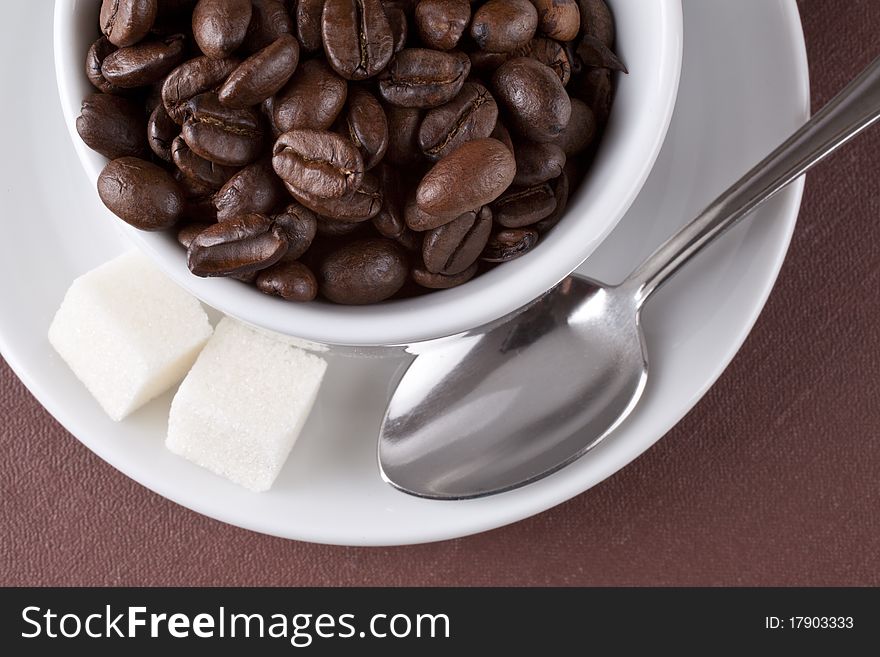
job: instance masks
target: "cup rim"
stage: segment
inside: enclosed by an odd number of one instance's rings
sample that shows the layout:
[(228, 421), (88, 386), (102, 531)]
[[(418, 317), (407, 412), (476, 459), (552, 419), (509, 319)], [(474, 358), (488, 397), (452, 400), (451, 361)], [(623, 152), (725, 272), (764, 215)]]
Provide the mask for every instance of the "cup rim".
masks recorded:
[[(639, 29), (654, 29), (657, 35), (652, 75), (642, 74), (642, 79), (624, 78), (638, 103), (625, 132), (613, 108), (606, 135), (573, 209), (532, 251), (457, 288), (433, 292), (421, 297), (366, 306), (342, 306), (320, 301), (298, 305), (265, 295), (236, 281), (225, 279), (202, 279), (191, 275), (173, 234), (142, 232), (117, 220), (107, 209), (107, 213), (124, 234), (170, 277), (209, 306), (249, 324), (319, 344), (335, 346), (368, 347), (410, 345), (459, 334), (505, 316), (548, 291), (581, 265), (619, 222), (638, 195), (657, 158), (671, 120), (679, 85), (683, 48), (681, 0), (658, 0), (647, 8), (638, 0), (611, 0), (616, 16), (624, 3), (638, 4), (642, 23)], [(107, 160), (89, 149), (80, 139), (74, 126), (83, 97), (94, 90), (86, 79), (82, 64), (85, 51), (75, 52), (81, 38), (72, 33), (80, 12), (94, 10), (94, 4), (80, 0), (56, 0), (54, 22), (54, 52), (57, 83), (66, 124), (79, 159), (90, 180), (95, 181)], [(606, 167), (602, 182), (594, 175), (597, 165)], [(615, 144), (609, 144), (609, 133), (616, 129)], [(571, 220), (576, 213), (582, 213), (581, 222)], [(620, 103), (620, 87), (615, 107)], [(645, 18), (646, 10), (654, 14)]]

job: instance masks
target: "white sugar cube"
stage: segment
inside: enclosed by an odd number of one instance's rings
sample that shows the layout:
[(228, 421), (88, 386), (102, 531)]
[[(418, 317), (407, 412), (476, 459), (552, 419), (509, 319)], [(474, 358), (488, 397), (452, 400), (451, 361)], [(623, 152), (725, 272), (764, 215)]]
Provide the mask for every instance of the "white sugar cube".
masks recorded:
[(198, 301), (165, 276), (141, 253), (134, 251), (121, 256), (76, 279), (68, 291), (49, 329), (49, 341), (111, 418), (120, 421), (152, 399), (179, 383), (212, 333), (208, 318)]
[(180, 387), (172, 403), (166, 445), (170, 451), (257, 493), (268, 490), (280, 472), (311, 411), (327, 367), (323, 359), (298, 348), (286, 338), (253, 329), (228, 317), (218, 324), (215, 333)]

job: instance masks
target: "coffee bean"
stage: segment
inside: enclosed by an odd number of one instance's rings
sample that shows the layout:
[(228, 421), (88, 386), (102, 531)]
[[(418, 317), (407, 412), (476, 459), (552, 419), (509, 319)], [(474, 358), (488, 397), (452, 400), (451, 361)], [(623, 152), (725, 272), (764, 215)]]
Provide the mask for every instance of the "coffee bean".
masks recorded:
[(421, 154), (418, 141), (419, 132), (422, 119), (422, 111), (415, 108), (404, 108), (391, 105), (385, 107), (389, 130), (389, 143), (386, 155), (387, 161), (395, 165), (403, 167), (417, 166), (421, 161)]
[(510, 152), (515, 154), (515, 148), (509, 131), (500, 119), (496, 123), (494, 130), (490, 136), (504, 144)]
[(349, 91), (347, 111), (344, 120), (344, 132), (360, 152), (364, 162), (365, 170), (370, 170), (381, 162), (388, 148), (389, 139), (388, 122), (384, 111), (378, 100), (369, 92), (359, 87), (354, 87)]
[(501, 142), (488, 138), (468, 142), (441, 160), (431, 169), (418, 186), (416, 197), (419, 208), (426, 213), (451, 220), (472, 209), (489, 204), (501, 195), (513, 181), (516, 168), (514, 156)]
[(456, 47), (471, 19), (471, 9), (469, 0), (422, 0), (415, 6), (415, 21), (419, 35), (426, 46), (440, 50), (450, 50)]
[(246, 167), (232, 176), (214, 196), (214, 203), (217, 210), (218, 220), (222, 222), (244, 214), (270, 214), (282, 206), (289, 198), (281, 182), (275, 174), (271, 162), (267, 157)]
[(428, 213), (422, 210), (419, 206), (416, 199), (416, 195), (412, 194), (407, 200), (404, 206), (403, 215), (407, 226), (412, 230), (419, 232), (431, 230), (449, 223), (452, 219), (444, 215), (439, 216)]
[(180, 181), (184, 186), (188, 197), (200, 197), (213, 195), (237, 172), (236, 168), (216, 164), (200, 156), (191, 150), (182, 136), (177, 136), (172, 143), (171, 152), (172, 160), (177, 168), (180, 175)]
[(361, 236), (368, 225), (362, 222), (356, 223), (337, 220), (322, 216), (318, 218), (317, 227), (317, 234), (322, 237), (329, 238), (349, 238), (357, 234)]
[(536, 185), (558, 177), (562, 172), (566, 162), (566, 154), (560, 146), (550, 143), (545, 144), (522, 141), (518, 146), (515, 153), (517, 169), (513, 184), (517, 186), (527, 186)]
[(554, 211), (544, 219), (534, 225), (534, 229), (538, 231), (541, 235), (545, 234), (559, 222), (567, 209), (570, 191), (569, 180), (569, 175), (564, 171), (556, 180), (550, 182), (553, 188), (556, 201), (556, 207)]
[(280, 297), (288, 301), (306, 302), (314, 300), (318, 293), (318, 284), (314, 275), (307, 266), (299, 262), (281, 262), (260, 272), (256, 280), (257, 289), (267, 294)]
[(571, 41), (577, 37), (581, 26), (581, 18), (577, 0), (531, 0), (538, 12), (538, 30), (549, 38), (561, 41)]
[(250, 274), (270, 267), (282, 258), (288, 247), (283, 231), (268, 218), (258, 214), (249, 214), (221, 223), (215, 224), (201, 232), (190, 244), (187, 255), (187, 264), (192, 273), (201, 277), (211, 277)]
[(371, 173), (366, 173), (363, 177), (363, 182), (360, 187), (353, 192), (338, 198), (322, 198), (305, 193), (299, 188), (286, 184), (288, 191), (301, 203), (319, 215), (338, 221), (350, 223), (359, 223), (368, 221), (379, 213), (383, 205), (383, 193), (379, 184), (378, 178)]
[(158, 12), (158, 5), (157, 0), (102, 0), (100, 11), (100, 24), (102, 32), (115, 45), (119, 47), (125, 47), (133, 45), (140, 41), (148, 34), (154, 23)]
[(335, 303), (351, 305), (361, 305), (381, 302), (391, 297), (403, 287), (407, 279), (408, 263), (404, 251), (392, 240), (373, 238), (354, 242), (346, 245), (331, 253), (323, 260), (318, 274), (319, 288), (322, 295)]
[(222, 59), (228, 57), (241, 46), (246, 36), (252, 18), (253, 8), (251, 0), (199, 0), (194, 9), (192, 19), (193, 36), (203, 54), (213, 59)]
[(252, 17), (242, 47), (245, 52), (255, 53), (267, 47), (284, 35), (293, 35), (294, 25), (289, 12), (280, 0), (252, 0)]
[(185, 119), (187, 104), (194, 97), (213, 90), (221, 84), (239, 65), (240, 61), (234, 58), (229, 58), (217, 60), (202, 56), (195, 58), (183, 63), (171, 72), (165, 80), (162, 86), (162, 99), (167, 113), (176, 122), (182, 126)]
[(568, 126), (557, 137), (552, 143), (561, 147), (567, 157), (573, 156), (581, 153), (588, 148), (593, 141), (597, 130), (596, 121), (592, 110), (580, 99), (573, 98), (571, 101), (572, 111)]
[(84, 142), (91, 148), (111, 160), (126, 156), (143, 157), (147, 154), (146, 142), (143, 127), (143, 108), (134, 102), (122, 97), (100, 93), (90, 94), (83, 102), (81, 113), (76, 122), (77, 131)]
[(406, 15), (403, 10), (396, 7), (391, 7), (384, 5), (385, 12), (388, 19), (393, 39), (393, 52), (397, 53), (405, 47), (409, 34), (409, 29)]
[(223, 106), (219, 101), (217, 94), (208, 92), (194, 97), (186, 105), (182, 135), (187, 144), (195, 153), (215, 163), (228, 166), (244, 166), (256, 160), (262, 152), (264, 133), (259, 114), (255, 109), (234, 109)]
[(611, 51), (600, 39), (588, 34), (583, 36), (577, 48), (577, 54), (585, 66), (593, 68), (604, 68), (614, 71), (628, 72), (626, 67), (613, 51)]
[(565, 48), (559, 42), (546, 38), (535, 38), (528, 45), (515, 51), (518, 56), (528, 56), (551, 68), (565, 87), (569, 83), (572, 70), (570, 58)]
[(582, 34), (591, 36), (596, 38), (608, 48), (613, 48), (614, 42), (615, 30), (613, 16), (607, 4), (602, 0), (578, 0)]
[(153, 111), (148, 121), (147, 136), (150, 148), (158, 157), (166, 162), (172, 162), (172, 142), (179, 136), (180, 128), (167, 113), (163, 104), (159, 104)]
[(296, 0), (294, 13), (298, 40), (306, 52), (315, 52), (322, 49), (321, 22), (325, 0)]
[(193, 223), (188, 223), (179, 229), (177, 236), (178, 243), (186, 249), (188, 249), (191, 244), (199, 234), (214, 224), (205, 222), (191, 222)]
[(470, 71), (470, 60), (465, 54), (458, 52), (444, 52), (420, 48), (407, 48), (400, 51), (393, 59), (379, 81), (379, 89), (383, 99), (394, 105), (412, 108), (427, 108), (436, 107), (449, 101), (459, 93)]
[(492, 230), (492, 212), (487, 206), (477, 211), (467, 212), (451, 222), (425, 234), (422, 250), (423, 260), (426, 268), (429, 272), (447, 275), (461, 274), (477, 261), (486, 245)]
[(132, 46), (121, 48), (107, 55), (102, 62), (101, 71), (104, 78), (111, 84), (118, 88), (125, 89), (148, 86), (159, 82), (182, 61), (185, 53), (185, 36), (178, 34), (159, 40), (144, 41)]
[(276, 172), (286, 183), (310, 196), (325, 199), (339, 198), (352, 193), (359, 187), (363, 179), (364, 165), (360, 153), (351, 142), (338, 134), (326, 131), (304, 130), (295, 130), (283, 134), (276, 142), (273, 153), (273, 165)]
[(507, 262), (523, 255), (532, 249), (538, 243), (539, 235), (536, 230), (526, 229), (503, 229), (492, 235), (481, 257), (484, 262), (497, 263)]
[(613, 87), (610, 69), (588, 69), (578, 81), (577, 90), (579, 97), (592, 109), (597, 126), (603, 126), (608, 118), (613, 98)]
[(375, 76), (386, 67), (394, 52), (394, 40), (390, 25), (381, 4), (380, 0), (325, 0), (321, 25), (324, 50), (328, 60), (335, 71), (344, 78), (350, 80), (362, 80)]
[(293, 202), (283, 212), (273, 217), (274, 223), (284, 231), (289, 247), (283, 259), (284, 261), (297, 260), (304, 255), (312, 244), (317, 233), (317, 217), (313, 212), (298, 203)]
[(476, 274), (478, 270), (478, 264), (474, 263), (465, 271), (455, 275), (448, 275), (433, 273), (422, 267), (414, 267), (411, 272), (411, 277), (414, 282), (423, 287), (434, 290), (450, 289), (464, 284), (471, 280)]
[(509, 52), (525, 45), (534, 37), (538, 24), (538, 14), (533, 4), (527, 0), (489, 0), (477, 10), (472, 20), (470, 34), (480, 48), (490, 52)]
[(282, 35), (274, 42), (254, 54), (239, 65), (219, 90), (218, 95), (220, 102), (229, 107), (242, 109), (256, 105), (277, 93), (290, 79), (297, 67), (299, 60), (299, 45), (295, 38), (289, 35)]
[(553, 188), (547, 182), (526, 187), (515, 187), (510, 189), (494, 202), (492, 206), (495, 220), (499, 225), (508, 228), (520, 228), (533, 225), (553, 213), (556, 207), (556, 200)]
[(279, 92), (275, 99), (273, 115), (276, 126), (282, 132), (298, 129), (326, 130), (333, 125), (346, 103), (348, 90), (345, 80), (338, 76), (324, 61), (315, 59), (302, 63), (286, 87)]
[(181, 216), (185, 202), (183, 192), (171, 176), (163, 169), (147, 161), (132, 157), (124, 157), (112, 161), (104, 167), (98, 179), (97, 186), (99, 195), (104, 204), (117, 216), (131, 225), (142, 230), (154, 231), (167, 229), (175, 225)]
[(507, 61), (494, 73), (492, 86), (495, 96), (507, 111), (509, 118), (509, 126), (521, 135), (534, 141), (545, 142), (552, 141), (565, 129), (569, 122), (571, 114), (571, 102), (560, 80), (550, 68), (531, 58), (521, 57)]
[(103, 60), (110, 54), (116, 51), (117, 47), (110, 42), (106, 37), (102, 37), (91, 45), (87, 53), (86, 60), (86, 74), (89, 80), (96, 88), (105, 93), (115, 94), (124, 92), (124, 90), (110, 83), (104, 76), (101, 70)]
[(468, 141), (489, 137), (496, 126), (498, 115), (498, 108), (494, 99), (484, 86), (475, 82), (466, 82), (460, 93), (449, 103), (429, 111), (422, 122), (419, 132), (419, 146), (428, 159), (435, 162), (441, 159)]

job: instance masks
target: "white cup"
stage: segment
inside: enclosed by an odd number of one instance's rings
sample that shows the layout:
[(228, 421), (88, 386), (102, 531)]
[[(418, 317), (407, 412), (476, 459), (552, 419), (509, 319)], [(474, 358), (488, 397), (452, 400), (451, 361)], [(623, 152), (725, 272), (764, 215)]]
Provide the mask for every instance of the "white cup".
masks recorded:
[[(660, 151), (674, 108), (682, 60), (682, 16), (680, 0), (608, 0), (616, 19), (616, 51), (629, 69), (628, 75), (618, 75), (615, 103), (598, 152), (584, 182), (570, 202), (563, 220), (530, 252), (455, 289), (436, 292), (417, 298), (360, 307), (340, 306), (321, 301), (304, 304), (289, 303), (233, 280), (197, 278), (188, 271), (184, 255), (173, 234), (142, 232), (125, 225), (125, 233), (173, 279), (210, 306), (253, 325), (320, 344), (363, 347), (409, 345), (463, 332), (494, 320), (540, 296), (577, 268), (612, 230), (636, 198)], [(83, 167), (94, 182), (108, 160), (86, 147), (74, 128), (84, 98), (95, 91), (84, 74), (87, 48), (99, 37), (97, 0), (56, 0), (54, 34), (56, 73), (66, 123)], [(108, 221), (120, 221), (108, 213)]]

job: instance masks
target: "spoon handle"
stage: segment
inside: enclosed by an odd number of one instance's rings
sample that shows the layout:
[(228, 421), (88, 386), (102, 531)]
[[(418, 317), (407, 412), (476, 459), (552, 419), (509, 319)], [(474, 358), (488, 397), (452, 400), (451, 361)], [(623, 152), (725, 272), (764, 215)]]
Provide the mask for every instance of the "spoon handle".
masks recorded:
[(633, 288), (638, 308), (642, 306), (649, 296), (706, 246), (833, 151), (880, 118), (880, 58), (878, 58), (805, 124), (773, 152), (724, 192), (692, 221), (665, 242), (632, 273), (621, 286)]

